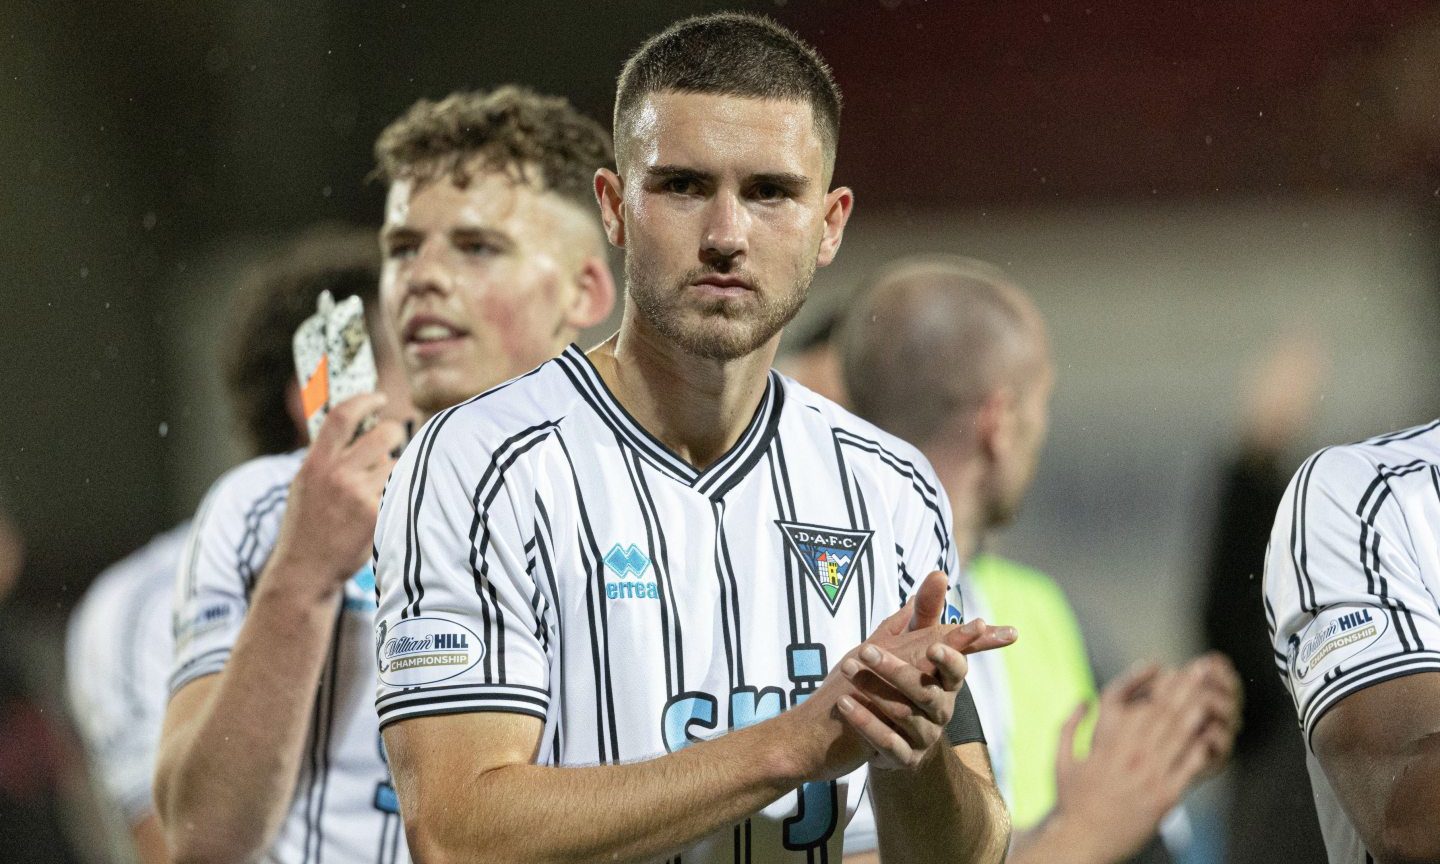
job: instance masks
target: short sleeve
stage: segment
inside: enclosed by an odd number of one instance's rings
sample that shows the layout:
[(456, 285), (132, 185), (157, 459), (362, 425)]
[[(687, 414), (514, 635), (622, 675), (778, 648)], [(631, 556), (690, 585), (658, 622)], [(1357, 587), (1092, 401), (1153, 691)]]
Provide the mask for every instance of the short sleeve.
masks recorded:
[(163, 561), (145, 560), (147, 567), (163, 566), (165, 570), (130, 571), (118, 570), (101, 577), (71, 621), (67, 635), (67, 677), (71, 709), (94, 776), (107, 800), (116, 806), (127, 825), (134, 825), (153, 811), (151, 786), (167, 694), (166, 684), (171, 664), (170, 591), (179, 554), (177, 537), (174, 552)]
[(1424, 671), (1440, 671), (1440, 622), (1435, 602), (1426, 588), (1405, 514), (1392, 486), (1398, 475), (1347, 447), (1324, 450), (1307, 460), (1291, 481), (1277, 513), (1266, 557), (1264, 596), (1277, 668), (1291, 692), (1308, 742), (1319, 719), (1334, 705), (1355, 692), (1393, 678)]
[(168, 689), (172, 694), (190, 682), (223, 669), (241, 629), (251, 594), (277, 539), (289, 488), (301, 456), (294, 454), (283, 457), (264, 457), (241, 465), (217, 481), (203, 501), (195, 519), (176, 577), (173, 624), (176, 651)]
[(528, 488), (522, 456), (539, 440), (510, 441), (487, 448), (453, 411), (438, 414), (411, 443), (394, 470), (382, 502), (376, 536), (376, 571), (379, 596), (375, 631), (379, 679), (376, 705), (382, 727), (397, 720), (429, 715), (490, 711), (525, 714), (545, 720), (549, 703), (549, 632), (544, 624), (546, 601), (534, 575), (537, 562), (552, 548), (536, 525), (535, 507), (517, 508), (514, 488)]

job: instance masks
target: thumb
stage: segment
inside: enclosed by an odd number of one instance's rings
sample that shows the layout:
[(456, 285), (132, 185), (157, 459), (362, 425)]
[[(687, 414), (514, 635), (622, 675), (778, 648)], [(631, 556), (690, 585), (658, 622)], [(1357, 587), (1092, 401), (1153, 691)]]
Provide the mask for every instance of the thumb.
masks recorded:
[(942, 571), (932, 571), (924, 580), (914, 597), (913, 611), (908, 629), (912, 631), (928, 628), (939, 624), (946, 605), (946, 594), (948, 590), (948, 579)]

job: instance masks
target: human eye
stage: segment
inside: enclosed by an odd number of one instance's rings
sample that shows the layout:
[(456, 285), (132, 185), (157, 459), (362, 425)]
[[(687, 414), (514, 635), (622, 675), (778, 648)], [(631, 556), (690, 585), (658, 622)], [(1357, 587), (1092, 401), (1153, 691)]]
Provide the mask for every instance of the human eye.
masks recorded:
[(669, 178), (663, 183), (662, 188), (668, 192), (680, 195), (694, 195), (700, 193), (700, 187), (696, 178), (682, 175)]
[(789, 190), (779, 184), (770, 182), (763, 182), (758, 184), (752, 189), (751, 197), (757, 200), (766, 201), (770, 201), (779, 200), (790, 196)]
[(395, 238), (386, 241), (384, 249), (385, 257), (389, 259), (404, 260), (414, 256), (418, 248), (418, 243), (408, 239)]

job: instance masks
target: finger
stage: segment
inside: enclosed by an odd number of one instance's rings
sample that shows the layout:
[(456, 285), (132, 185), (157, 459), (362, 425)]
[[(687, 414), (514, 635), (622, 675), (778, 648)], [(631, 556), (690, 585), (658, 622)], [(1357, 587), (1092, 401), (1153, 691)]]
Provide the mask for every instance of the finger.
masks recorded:
[(1167, 812), (1179, 803), (1186, 791), (1204, 772), (1210, 758), (1203, 742), (1195, 742), (1184, 750), (1161, 785), (1164, 808)]
[(1209, 709), (1201, 697), (1204, 685), (1203, 671), (1191, 668), (1176, 675), (1171, 686), (1153, 705), (1153, 712), (1154, 720), (1144, 732), (1149, 744), (1163, 765), (1169, 765), (1181, 757), (1185, 750), (1195, 741), (1206, 722)]
[(1128, 702), (1140, 697), (1153, 685), (1163, 669), (1161, 664), (1151, 661), (1137, 661), (1123, 674), (1110, 682), (1104, 689), (1101, 699), (1107, 701)]
[(1060, 734), (1056, 765), (1057, 780), (1060, 785), (1064, 785), (1078, 760), (1075, 755), (1075, 739), (1078, 728), (1088, 712), (1089, 707), (1088, 703), (1082, 701), (1073, 711), (1062, 727)]
[(345, 449), (343, 457), (367, 470), (383, 469), (387, 473), (398, 456), (398, 451), (403, 451), (405, 441), (403, 427), (397, 421), (387, 420), (378, 423), (372, 428), (364, 433)]
[[(863, 669), (887, 685), (899, 696), (899, 710), (890, 715), (897, 720), (904, 720), (914, 713), (919, 713), (929, 720), (942, 726), (948, 721), (954, 702), (953, 690), (947, 692), (935, 676), (924, 674), (919, 668), (874, 645), (867, 644), (862, 646), (856, 657), (846, 659), (842, 665), (842, 671), (855, 682), (859, 672)], [(964, 657), (957, 652), (949, 652), (961, 664), (959, 678), (964, 679)]]
[[(942, 688), (952, 694), (959, 690), (968, 672), (969, 662), (965, 654), (957, 651), (942, 643), (937, 643), (928, 649), (926, 657), (934, 666), (934, 674), (938, 679)], [(953, 698), (949, 706), (953, 708)]]
[(886, 767), (894, 768), (918, 766), (921, 755), (899, 733), (856, 698), (848, 695), (841, 697), (836, 706), (842, 718), (876, 754), (875, 761)]
[(946, 597), (948, 590), (948, 577), (941, 571), (936, 570), (928, 574), (922, 582), (914, 597), (913, 611), (908, 627), (911, 631), (921, 630), (939, 624), (946, 607)]
[(948, 631), (942, 637), (945, 644), (958, 651), (969, 654), (1006, 646), (1016, 641), (1018, 634), (1015, 628), (1007, 626), (989, 626), (982, 619), (976, 618)]
[(343, 448), (353, 441), (360, 426), (366, 419), (380, 410), (388, 400), (384, 393), (374, 392), (355, 396), (331, 407), (312, 444), (312, 449), (324, 452), (333, 452)]

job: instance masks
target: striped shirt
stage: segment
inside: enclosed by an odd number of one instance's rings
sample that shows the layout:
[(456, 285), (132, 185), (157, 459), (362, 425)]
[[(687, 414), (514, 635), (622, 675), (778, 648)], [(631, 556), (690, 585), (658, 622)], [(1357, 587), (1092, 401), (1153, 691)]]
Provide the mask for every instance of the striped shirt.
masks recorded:
[[(574, 347), (525, 376), (435, 416), (409, 446), (392, 475), (377, 528), (379, 686), (377, 708), (382, 723), (443, 713), (489, 711), (529, 714), (543, 721), (540, 764), (576, 765), (643, 760), (772, 716), (812, 694), (833, 664), (902, 604), (920, 577), (954, 567), (948, 503), (931, 468), (919, 452), (773, 371), (755, 414), (734, 447), (707, 469), (696, 470), (645, 431), (611, 395), (584, 353)], [(864, 766), (837, 782), (813, 782), (682, 853), (686, 862), (839, 861), (844, 826), (866, 783)]]
[(153, 812), (151, 784), (168, 692), (166, 686), (173, 648), (170, 595), (190, 523), (185, 523), (162, 534), (97, 577), (71, 615), (66, 639), (66, 662), (70, 705), (97, 784), (124, 830), (134, 826)]
[[(1440, 671), (1440, 483), (1440, 426), (1438, 422), (1356, 444), (1324, 449), (1303, 463), (1283, 497), (1270, 540), (1264, 584), (1264, 597), (1277, 668), (1294, 699), (1307, 746), (1321, 717), (1346, 697), (1375, 684), (1419, 672)], [(1318, 813), (1331, 863), (1364, 864), (1370, 859), (1358, 833), (1320, 767), (1311, 748), (1306, 751)]]
[[(335, 634), (322, 672), (298, 780), (284, 823), (263, 861), (279, 864), (391, 864), (409, 859), (374, 713), (369, 706), (376, 684), (372, 633), (375, 605), (373, 570), (368, 565), (345, 584), (342, 598), (337, 604)], [(173, 692), (198, 678), (222, 672), (242, 627), (257, 580), (275, 544), (292, 481), (303, 460), (304, 450), (290, 454), (260, 457), (238, 467), (217, 481), (200, 507), (176, 580), (176, 651), (169, 689)]]

